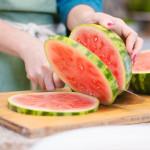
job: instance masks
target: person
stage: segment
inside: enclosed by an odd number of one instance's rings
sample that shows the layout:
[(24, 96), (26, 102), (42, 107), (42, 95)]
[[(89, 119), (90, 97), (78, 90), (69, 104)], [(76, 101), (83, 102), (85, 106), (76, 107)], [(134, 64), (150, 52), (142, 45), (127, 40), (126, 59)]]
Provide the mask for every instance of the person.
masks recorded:
[[(43, 89), (51, 91), (56, 88), (60, 88), (64, 87), (64, 84), (53, 71), (48, 62), (46, 56), (44, 52), (44, 47), (43, 43), (50, 35), (59, 34), (65, 35), (65, 30), (64, 26), (60, 22), (58, 18), (57, 11), (57, 7), (61, 21), (70, 31), (78, 25), (83, 24), (99, 24), (115, 32), (120, 36), (121, 36), (126, 43), (127, 49), (130, 55), (133, 62), (134, 62), (140, 51), (142, 47), (143, 41), (138, 35), (137, 33), (124, 23), (121, 19), (102, 13), (102, 0), (75, 0), (57, 0), (57, 4), (55, 0), (28, 0), (24, 1), (10, 0), (0, 0), (1, 5), (0, 6), (0, 59), (0, 91), (8, 91), (29, 90), (33, 84), (30, 85), (30, 80), (34, 83), (39, 86)], [(32, 88), (36, 88), (33, 85)]]

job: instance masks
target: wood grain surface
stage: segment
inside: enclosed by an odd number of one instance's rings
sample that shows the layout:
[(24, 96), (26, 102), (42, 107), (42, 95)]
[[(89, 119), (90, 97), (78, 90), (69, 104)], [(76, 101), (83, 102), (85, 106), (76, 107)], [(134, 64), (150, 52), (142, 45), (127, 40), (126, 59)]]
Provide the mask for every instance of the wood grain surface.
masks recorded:
[[(20, 113), (14, 112), (8, 109), (8, 105), (7, 101), (8, 97), (12, 96), (13, 95), (25, 93), (29, 93), (42, 92), (40, 91), (21, 91), (17, 92), (0, 93), (0, 125), (4, 126), (21, 134), (30, 137), (37, 137), (51, 135), (60, 132), (73, 129), (80, 128), (95, 126), (110, 125), (134, 124), (136, 123), (149, 122), (150, 120), (150, 96), (146, 95), (141, 96), (145, 99), (140, 99), (137, 97), (128, 93), (124, 93), (122, 96), (118, 97), (116, 101), (113, 105), (109, 106), (104, 106), (100, 105), (99, 110), (96, 112), (85, 115), (77, 116), (37, 116), (21, 114)], [(66, 88), (64, 89), (59, 89), (55, 91), (69, 91), (71, 90)]]

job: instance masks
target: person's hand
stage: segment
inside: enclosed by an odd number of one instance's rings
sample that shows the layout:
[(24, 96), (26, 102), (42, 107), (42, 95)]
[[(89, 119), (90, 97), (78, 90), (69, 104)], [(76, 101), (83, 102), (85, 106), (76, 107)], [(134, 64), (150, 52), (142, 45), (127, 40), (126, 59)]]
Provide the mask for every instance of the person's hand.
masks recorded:
[(87, 23), (90, 23), (99, 24), (108, 29), (113, 31), (119, 35), (124, 41), (126, 44), (126, 45), (128, 52), (130, 55), (133, 62), (134, 63), (142, 48), (143, 43), (143, 39), (139, 37), (137, 33), (125, 23), (122, 19), (113, 17), (109, 15), (102, 13), (94, 13), (96, 14), (91, 14), (91, 20), (87, 19)]
[(86, 5), (78, 5), (71, 9), (71, 10), (68, 15), (67, 20), (67, 27), (71, 30), (76, 26), (82, 24), (97, 24), (101, 25), (106, 28), (113, 31), (119, 35), (124, 41), (126, 45), (127, 49), (133, 63), (134, 63), (142, 48), (143, 42), (143, 41), (134, 30), (127, 25), (122, 19), (114, 17), (104, 13), (99, 12), (95, 12), (90, 6)]
[(22, 56), (23, 61), (24, 59), (27, 75), (27, 77), (37, 85), (41, 87), (43, 89), (51, 91), (55, 89), (56, 88), (60, 88), (64, 87), (64, 84), (53, 71), (49, 64), (45, 54), (44, 51), (44, 46), (42, 42), (38, 40), (37, 40), (38, 41), (37, 43), (33, 43), (33, 48), (29, 50), (26, 50)]
[(0, 18), (0, 51), (8, 54), (20, 57), (23, 61), (24, 61), (27, 74), (27, 77), (37, 85), (38, 85), (42, 88), (50, 91), (55, 89), (56, 88), (60, 88), (64, 87), (64, 84), (53, 71), (51, 68), (50, 64), (49, 64), (44, 51), (44, 45), (41, 41), (34, 37), (30, 35), (29, 34), (15, 28), (6, 23), (2, 20)]

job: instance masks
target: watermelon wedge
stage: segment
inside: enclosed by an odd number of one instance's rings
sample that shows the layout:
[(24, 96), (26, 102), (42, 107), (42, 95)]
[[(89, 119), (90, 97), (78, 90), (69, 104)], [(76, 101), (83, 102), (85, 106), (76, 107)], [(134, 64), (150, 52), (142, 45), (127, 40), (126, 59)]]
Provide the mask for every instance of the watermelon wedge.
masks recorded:
[(125, 90), (129, 88), (132, 72), (132, 67), (130, 58), (127, 52), (126, 46), (125, 45), (121, 38), (115, 33), (99, 25), (91, 24), (84, 24), (76, 27), (71, 33), (70, 38), (78, 42), (89, 49), (90, 50), (100, 58), (103, 62), (110, 70), (115, 77), (117, 82), (120, 89), (124, 89)]
[(132, 72), (131, 87), (137, 92), (146, 94), (150, 94), (150, 50), (145, 50), (147, 51), (142, 51), (137, 58), (137, 59), (134, 65), (133, 64)]
[(118, 85), (114, 77), (106, 65), (94, 54), (89, 50), (77, 42), (69, 38), (56, 35), (57, 36), (52, 36), (45, 42), (45, 46), (44, 46), (47, 57), (49, 62), (56, 73), (67, 85), (75, 91), (86, 94), (91, 95), (98, 98), (102, 104), (108, 105), (112, 103), (115, 99), (119, 92), (118, 87)]
[(13, 96), (8, 99), (9, 108), (14, 111), (25, 114), (39, 115), (56, 116), (66, 116), (77, 115), (81, 115), (93, 112), (97, 110), (98, 110), (99, 104), (99, 100), (93, 97), (88, 95), (75, 92), (45, 92), (42, 93), (23, 94), (15, 95)]

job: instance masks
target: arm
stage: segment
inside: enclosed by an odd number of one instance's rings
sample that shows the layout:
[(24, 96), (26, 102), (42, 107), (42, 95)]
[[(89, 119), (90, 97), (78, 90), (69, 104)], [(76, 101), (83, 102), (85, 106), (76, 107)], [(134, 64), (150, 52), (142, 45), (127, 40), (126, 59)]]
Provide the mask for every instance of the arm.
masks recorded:
[(53, 72), (48, 62), (44, 52), (43, 47), (44, 47), (42, 42), (36, 38), (30, 35), (11, 26), (4, 22), (5, 21), (0, 20), (0, 51), (5, 53), (20, 57), (24, 61), (27, 74), (27, 77), (31, 80), (36, 84), (40, 86), (44, 89), (51, 90), (55, 89), (55, 87), (61, 87), (64, 85), (63, 84), (60, 80)]

